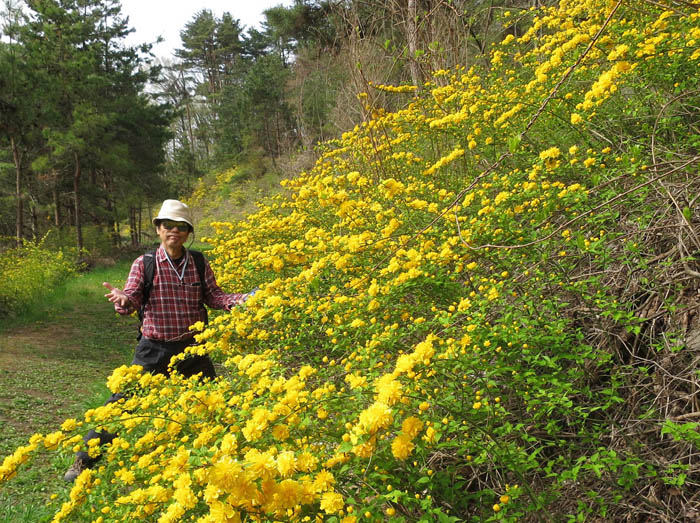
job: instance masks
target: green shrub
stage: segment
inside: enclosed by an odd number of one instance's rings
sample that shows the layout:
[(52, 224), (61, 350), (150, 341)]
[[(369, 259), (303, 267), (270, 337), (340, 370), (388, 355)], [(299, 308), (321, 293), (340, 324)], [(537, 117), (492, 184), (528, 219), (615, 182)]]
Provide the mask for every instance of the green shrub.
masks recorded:
[[(114, 248), (111, 242), (111, 234), (102, 227), (91, 225), (82, 226), (83, 244), (84, 251), (81, 256), (104, 256), (113, 252)], [(76, 233), (74, 227), (67, 227), (59, 228), (53, 227), (47, 233), (42, 241), (43, 247), (48, 250), (61, 250), (67, 255), (72, 255), (77, 257), (76, 240)]]
[(58, 283), (74, 272), (76, 268), (71, 256), (67, 256), (62, 250), (48, 249), (43, 240), (38, 242), (32, 242), (26, 241), (19, 247), (8, 248), (0, 253), (0, 315), (16, 314), (25, 308), (33, 301), (39, 299), (53, 288)]

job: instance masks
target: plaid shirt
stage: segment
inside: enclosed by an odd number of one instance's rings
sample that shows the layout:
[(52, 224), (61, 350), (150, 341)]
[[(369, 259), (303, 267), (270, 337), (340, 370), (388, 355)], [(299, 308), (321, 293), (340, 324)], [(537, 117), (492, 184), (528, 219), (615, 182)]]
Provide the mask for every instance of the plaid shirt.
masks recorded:
[[(176, 267), (177, 274), (168, 261), (164, 247), (157, 248), (155, 258), (153, 284), (148, 301), (145, 305), (142, 329), (143, 336), (152, 339), (164, 341), (177, 341), (191, 338), (196, 332), (188, 330), (190, 326), (205, 319), (203, 304), (211, 308), (228, 310), (232, 307), (243, 302), (244, 294), (235, 293), (231, 294), (224, 293), (217, 283), (209, 263), (205, 260), (206, 295), (203, 300), (199, 275), (193, 258), (188, 251)], [(130, 303), (126, 309), (115, 304), (115, 310), (121, 314), (130, 314), (140, 309), (143, 294), (144, 280), (143, 256), (139, 256), (133, 263), (126, 283), (123, 290), (129, 297)], [(179, 277), (186, 259), (187, 261), (182, 282)]]

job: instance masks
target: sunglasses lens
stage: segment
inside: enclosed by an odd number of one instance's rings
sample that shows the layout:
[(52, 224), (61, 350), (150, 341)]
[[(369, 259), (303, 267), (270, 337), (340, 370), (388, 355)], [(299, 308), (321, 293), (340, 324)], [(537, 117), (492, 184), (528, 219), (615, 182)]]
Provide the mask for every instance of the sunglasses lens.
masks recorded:
[(183, 222), (182, 222), (163, 221), (162, 224), (164, 228), (168, 230), (172, 230), (174, 228), (178, 230), (180, 232), (187, 232), (189, 229), (189, 225)]

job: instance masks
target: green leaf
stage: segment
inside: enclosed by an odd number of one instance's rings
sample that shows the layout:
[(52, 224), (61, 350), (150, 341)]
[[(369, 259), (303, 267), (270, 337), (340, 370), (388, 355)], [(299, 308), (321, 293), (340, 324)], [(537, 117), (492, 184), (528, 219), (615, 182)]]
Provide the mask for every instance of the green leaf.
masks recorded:
[(338, 452), (344, 452), (342, 453), (348, 452), (351, 450), (352, 450), (353, 445), (349, 442), (343, 442), (338, 448)]
[(517, 150), (520, 144), (521, 140), (519, 136), (513, 136), (515, 137), (511, 137), (508, 139), (508, 143), (509, 151), (514, 154)]
[(683, 215), (685, 219), (689, 222), (691, 221), (692, 217), (692, 212), (689, 207), (684, 207), (682, 210)]

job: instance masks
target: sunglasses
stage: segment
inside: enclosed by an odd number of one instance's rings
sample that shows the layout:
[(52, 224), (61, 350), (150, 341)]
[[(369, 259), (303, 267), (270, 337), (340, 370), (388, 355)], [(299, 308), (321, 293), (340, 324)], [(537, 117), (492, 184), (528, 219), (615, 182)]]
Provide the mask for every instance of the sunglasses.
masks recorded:
[(159, 223), (167, 230), (171, 230), (174, 228), (181, 232), (188, 232), (190, 229), (190, 225), (185, 222), (177, 222), (168, 220), (164, 220)]

